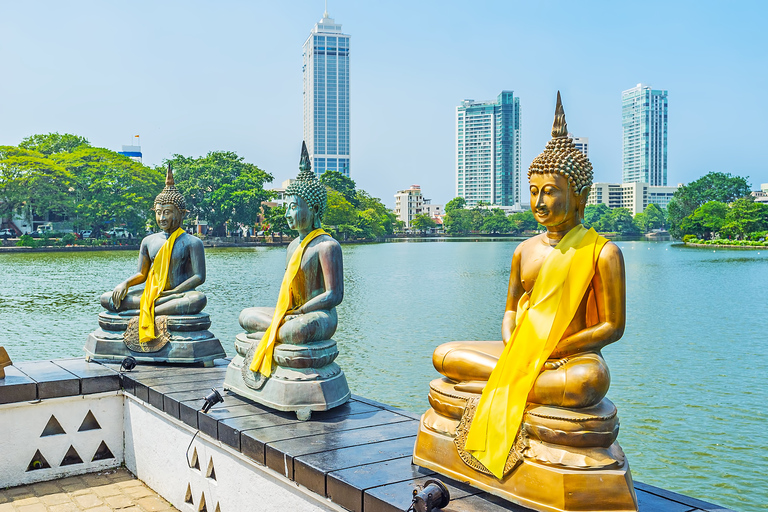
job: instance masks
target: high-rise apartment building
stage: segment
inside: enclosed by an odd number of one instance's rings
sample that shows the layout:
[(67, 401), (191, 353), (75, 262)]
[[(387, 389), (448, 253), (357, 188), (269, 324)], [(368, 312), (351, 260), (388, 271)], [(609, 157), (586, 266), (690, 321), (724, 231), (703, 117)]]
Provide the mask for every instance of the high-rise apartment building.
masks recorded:
[(573, 142), (576, 148), (584, 154), (584, 156), (588, 157), (589, 137), (577, 137), (570, 133), (569, 132), (568, 137), (573, 139)]
[(668, 103), (666, 90), (655, 90), (645, 84), (639, 84), (635, 87), (622, 92), (623, 159), (623, 183), (647, 183), (653, 186), (667, 186), (667, 125)]
[(465, 100), (457, 109), (456, 140), (456, 195), (465, 199), (468, 206), (473, 206), (480, 202), (502, 206), (519, 206), (521, 202), (521, 169), (520, 148), (521, 140), (520, 103), (518, 98), (514, 96), (512, 91), (502, 91), (495, 101), (476, 102), (472, 100)]
[(340, 24), (336, 24), (325, 11), (322, 19), (315, 25), (303, 46), (303, 71), (304, 137), (314, 170), (318, 175), (327, 170), (335, 170), (341, 172), (346, 176), (350, 176), (350, 120), (349, 91), (349, 44), (350, 36), (342, 33)]

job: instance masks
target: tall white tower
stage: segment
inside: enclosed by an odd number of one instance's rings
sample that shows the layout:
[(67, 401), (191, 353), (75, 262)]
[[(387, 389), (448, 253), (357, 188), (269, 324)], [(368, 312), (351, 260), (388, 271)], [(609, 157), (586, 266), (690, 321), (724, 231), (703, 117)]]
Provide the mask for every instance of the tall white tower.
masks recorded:
[(315, 25), (303, 46), (303, 91), (304, 113), (304, 137), (314, 170), (318, 175), (328, 170), (336, 170), (350, 177), (350, 116), (349, 93), (349, 44), (350, 36), (342, 33), (341, 28), (325, 11), (322, 19)]
[(652, 186), (667, 186), (667, 126), (668, 102), (666, 90), (654, 90), (649, 85), (639, 84), (635, 87), (622, 92), (623, 159), (623, 183), (647, 183)]

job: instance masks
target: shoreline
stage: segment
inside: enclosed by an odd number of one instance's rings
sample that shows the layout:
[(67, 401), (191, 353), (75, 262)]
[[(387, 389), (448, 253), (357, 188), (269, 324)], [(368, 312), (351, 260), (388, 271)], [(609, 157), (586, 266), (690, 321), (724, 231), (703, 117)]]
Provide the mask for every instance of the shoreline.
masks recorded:
[(745, 250), (764, 250), (768, 251), (768, 246), (756, 246), (734, 245), (708, 244), (699, 244), (688, 242), (682, 242), (686, 247), (699, 248), (729, 249)]

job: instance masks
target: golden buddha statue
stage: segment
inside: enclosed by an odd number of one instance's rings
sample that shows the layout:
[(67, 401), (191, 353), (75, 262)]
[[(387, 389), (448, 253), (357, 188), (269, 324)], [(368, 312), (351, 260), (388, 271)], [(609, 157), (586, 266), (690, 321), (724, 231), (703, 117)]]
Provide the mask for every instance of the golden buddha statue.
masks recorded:
[(430, 383), (430, 409), (423, 415), (414, 452), (414, 463), (471, 484), (522, 505), (539, 510), (638, 510), (628, 463), (616, 440), (619, 426), (616, 408), (606, 397), (611, 375), (599, 350), (622, 337), (625, 325), (625, 274), (622, 254), (617, 246), (581, 224), (592, 180), (592, 165), (569, 138), (559, 91), (551, 140), (529, 168), (531, 210), (546, 232), (524, 241), (514, 250), (500, 341), (447, 342), (434, 350), (433, 365), (444, 377)]
[(5, 367), (13, 364), (8, 354), (4, 347), (0, 347), (0, 379), (5, 379)]

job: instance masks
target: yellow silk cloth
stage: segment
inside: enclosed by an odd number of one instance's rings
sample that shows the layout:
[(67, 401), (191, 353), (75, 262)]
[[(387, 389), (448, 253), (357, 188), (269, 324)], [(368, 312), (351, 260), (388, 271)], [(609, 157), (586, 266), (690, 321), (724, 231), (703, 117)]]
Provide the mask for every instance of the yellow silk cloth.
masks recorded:
[(528, 395), (544, 365), (572, 321), (594, 275), (597, 259), (603, 246), (608, 241), (592, 230), (579, 225), (568, 232), (545, 259), (532, 290), (521, 297), (516, 313), (516, 326), (484, 388), (467, 437), (465, 448), (498, 478), (502, 478), (506, 461), (522, 421)]
[(306, 246), (314, 239), (319, 236), (327, 233), (321, 229), (315, 229), (306, 236), (292, 255), (287, 266), (282, 282), (274, 314), (270, 324), (257, 347), (249, 369), (254, 372), (259, 372), (265, 377), (269, 377), (271, 372), (273, 352), (278, 330), (286, 314), (291, 306), (292, 299), (290, 287), (297, 275)]
[(171, 234), (159, 250), (149, 271), (144, 289), (140, 301), (139, 328), (139, 342), (145, 343), (155, 339), (155, 302), (161, 292), (165, 290), (169, 271), (171, 256), (175, 240), (185, 231), (179, 228)]

